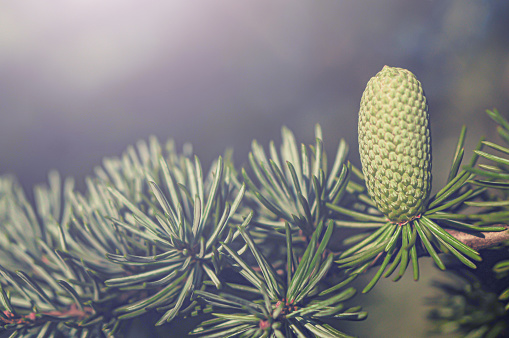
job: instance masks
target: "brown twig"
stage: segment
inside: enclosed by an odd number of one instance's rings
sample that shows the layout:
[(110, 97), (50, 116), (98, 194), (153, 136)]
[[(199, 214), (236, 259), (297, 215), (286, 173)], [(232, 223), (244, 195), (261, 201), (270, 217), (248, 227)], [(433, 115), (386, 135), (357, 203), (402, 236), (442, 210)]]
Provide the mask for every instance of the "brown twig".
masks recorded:
[(468, 233), (456, 230), (448, 229), (446, 231), (460, 241), (473, 249), (477, 251), (488, 248), (493, 247), (505, 241), (509, 241), (509, 225), (500, 224), (496, 226), (502, 226), (506, 228), (506, 231), (493, 232)]
[[(469, 233), (457, 230), (449, 229), (443, 229), (447, 232), (466, 245), (477, 251), (494, 247), (506, 241), (509, 241), (509, 225), (503, 224), (498, 224), (493, 226), (500, 226), (505, 228), (506, 230), (495, 232), (478, 232)], [(420, 257), (425, 256), (429, 256), (423, 245), (417, 245), (417, 255)], [(383, 261), (378, 259), (382, 253), (375, 257), (370, 266), (371, 267), (380, 265)]]

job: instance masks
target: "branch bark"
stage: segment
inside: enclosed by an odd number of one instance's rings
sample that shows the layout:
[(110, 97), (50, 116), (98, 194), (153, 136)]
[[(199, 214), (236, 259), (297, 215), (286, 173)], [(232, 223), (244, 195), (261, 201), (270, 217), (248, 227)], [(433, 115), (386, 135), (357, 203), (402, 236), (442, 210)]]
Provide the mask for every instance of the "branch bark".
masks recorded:
[(494, 232), (490, 232), (470, 233), (449, 229), (445, 230), (460, 241), (473, 249), (477, 251), (488, 248), (493, 247), (505, 241), (509, 241), (509, 225), (499, 224), (495, 226), (502, 226), (506, 228), (506, 231)]

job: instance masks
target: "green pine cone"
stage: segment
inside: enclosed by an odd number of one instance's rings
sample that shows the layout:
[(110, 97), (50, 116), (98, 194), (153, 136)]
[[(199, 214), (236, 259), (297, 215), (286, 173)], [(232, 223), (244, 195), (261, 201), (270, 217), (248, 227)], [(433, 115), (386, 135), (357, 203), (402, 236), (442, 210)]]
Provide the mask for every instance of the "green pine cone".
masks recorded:
[(359, 114), (359, 147), (363, 173), (365, 177), (368, 192), (377, 205), (380, 211), (393, 223), (403, 224), (419, 216), (424, 211), (431, 189), (431, 142), (427, 101), (420, 83), (412, 73), (405, 69), (385, 66), (376, 76), (370, 79), (362, 96)]

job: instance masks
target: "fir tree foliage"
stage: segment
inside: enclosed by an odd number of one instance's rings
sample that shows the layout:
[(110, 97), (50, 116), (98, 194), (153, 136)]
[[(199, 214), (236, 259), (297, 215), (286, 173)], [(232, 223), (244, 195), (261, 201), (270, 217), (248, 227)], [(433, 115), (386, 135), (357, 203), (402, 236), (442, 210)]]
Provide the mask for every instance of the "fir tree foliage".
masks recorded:
[(496, 293), (489, 291), (489, 287), (478, 278), (472, 274), (465, 271), (455, 270), (454, 275), (455, 279), (451, 282), (436, 282), (435, 285), (441, 291), (440, 295), (428, 299), (428, 305), (433, 306), (428, 317), (431, 322), (432, 326), (431, 332), (437, 334), (453, 334), (471, 338), (478, 337), (493, 338), (506, 336), (508, 331), (508, 322), (509, 316), (507, 311), (499, 301)]
[[(467, 337), (500, 337), (508, 335), (509, 305), (507, 301), (509, 297), (509, 289), (507, 285), (509, 273), (509, 260), (503, 259), (507, 256), (509, 243), (504, 242), (491, 249), (491, 256), (496, 256), (495, 263), (492, 267), (494, 275), (487, 273), (478, 276), (464, 271), (455, 270), (454, 274), (460, 278), (459, 283), (438, 283), (437, 285), (446, 295), (430, 300), (433, 307), (429, 316), (435, 332), (451, 334), (452, 333)], [(474, 152), (487, 161), (476, 166), (464, 166), (465, 170), (476, 175), (470, 182), (472, 185), (489, 189), (480, 200), (464, 202), (469, 206), (478, 210), (477, 218), (479, 224), (507, 224), (509, 220), (509, 204), (508, 200), (509, 174), (508, 160), (509, 148), (487, 140), (481, 143), (486, 149), (478, 149)], [(496, 110), (487, 110), (488, 116), (497, 123), (497, 129), (498, 135), (504, 143), (509, 145), (509, 122)]]
[[(86, 180), (86, 191), (76, 191), (72, 178), (63, 180), (56, 172), (50, 172), (47, 184), (35, 186), (31, 202), (13, 176), (0, 176), (0, 330), (14, 337), (83, 337), (122, 336), (129, 328), (130, 318), (157, 316), (156, 326), (199, 315), (200, 323), (190, 334), (201, 337), (347, 337), (341, 330), (341, 320), (363, 320), (367, 314), (360, 307), (347, 305), (357, 292), (348, 283), (372, 266), (378, 271), (363, 291), (370, 291), (381, 277), (395, 274), (395, 280), (400, 279), (411, 264), (415, 280), (419, 277), (418, 256), (428, 253), (440, 269), (445, 269), (443, 252), (474, 269), (481, 255), (444, 230), (450, 228), (472, 233), (505, 230), (496, 224), (509, 221), (507, 147), (481, 140), (468, 164), (462, 167), (466, 129), (462, 128), (446, 184), (434, 195), (422, 199), (418, 214), (406, 220), (389, 220), (368, 193), (363, 173), (347, 160), (348, 147), (342, 139), (330, 167), (324, 149), (322, 130), (317, 124), (313, 145), (298, 144), (294, 135), (286, 126), (282, 130), (282, 143), (278, 150), (272, 141), (267, 152), (257, 142), (253, 142), (248, 165), (237, 172), (229, 156), (217, 158), (206, 172), (188, 144), (179, 153), (172, 139), (162, 145), (153, 137), (128, 148), (120, 157), (106, 158)], [(497, 111), (488, 113), (499, 125), (499, 134), (509, 145), (509, 123)], [(509, 263), (502, 261), (495, 264), (495, 271), (501, 274), (509, 272)], [(473, 292), (455, 291), (469, 302)], [(504, 155), (493, 155), (483, 150), (483, 145)], [(492, 162), (476, 166), (479, 156)], [(459, 320), (453, 316), (440, 316), (441, 320)], [(509, 298), (507, 289), (500, 296), (501, 301)], [(508, 309), (501, 304), (501, 315), (505, 316)], [(480, 208), (475, 212), (467, 212), (466, 207)]]
[[(101, 286), (93, 271), (87, 268), (86, 262), (98, 257), (107, 266), (107, 260), (82, 247), (79, 230), (71, 226), (70, 196), (73, 186), (73, 181), (69, 179), (62, 185), (58, 174), (52, 171), (49, 176), (49, 186), (39, 185), (34, 189), (35, 205), (30, 204), (19, 184), (11, 177), (0, 177), (0, 208), (2, 231), (0, 246), (2, 257), (0, 269), (1, 280), (0, 299), (3, 309), (0, 315), (3, 329), (12, 332), (12, 336), (69, 336), (96, 336), (113, 332), (118, 324), (114, 318), (99, 315), (94, 309), (98, 301), (108, 302), (107, 292)], [(113, 265), (108, 266), (113, 273), (119, 273), (122, 269)]]
[[(502, 116), (497, 110), (488, 110), (487, 113), (490, 117), (497, 125), (497, 130), (498, 136), (504, 141), (505, 146), (488, 141), (482, 143), (492, 151), (488, 152), (479, 150), (475, 152), (490, 162), (483, 164), (479, 164), (478, 168), (474, 167), (465, 168), (478, 176), (472, 182), (473, 184), (497, 190), (498, 195), (494, 194), (488, 199), (483, 201), (468, 203), (473, 207), (479, 207), (483, 209), (482, 220), (486, 223), (498, 223), (509, 224), (509, 121)], [(501, 278), (509, 276), (509, 260), (504, 260), (496, 263), (493, 269)], [(509, 286), (499, 296), (500, 300), (506, 302), (505, 311), (509, 310)], [(509, 247), (509, 243), (505, 243), (505, 248), (499, 250), (507, 251)], [(492, 154), (493, 151), (498, 154)]]
[(346, 160), (348, 149), (346, 142), (341, 138), (336, 154), (335, 159), (330, 169), (328, 168), (327, 159), (323, 146), (323, 139), (321, 127), (316, 124), (315, 131), (316, 143), (308, 147), (304, 144), (298, 144), (293, 133), (286, 127), (282, 127), (282, 142), (279, 153), (273, 140), (269, 145), (269, 157), (259, 142), (253, 141), (252, 150), (249, 156), (249, 165), (256, 179), (252, 179), (244, 168), (242, 172), (249, 189), (247, 198), (255, 202), (259, 211), (252, 222), (260, 227), (284, 232), (286, 222), (295, 225), (307, 236), (311, 236), (318, 223), (328, 220), (329, 212), (326, 207), (327, 203), (336, 204), (341, 198), (347, 185), (349, 174), (349, 164)]
[(107, 257), (114, 263), (130, 267), (132, 271), (131, 275), (108, 279), (104, 282), (108, 287), (128, 291), (142, 287), (146, 290), (152, 289), (157, 292), (115, 309), (114, 313), (121, 319), (132, 318), (152, 309), (165, 312), (157, 324), (161, 324), (174, 318), (184, 306), (194, 306), (196, 302), (190, 302), (194, 289), (199, 289), (205, 279), (211, 280), (218, 289), (222, 285), (217, 275), (221, 269), (221, 261), (219, 253), (222, 248), (218, 241), (229, 243), (237, 236), (229, 226), (235, 217), (239, 222), (241, 218), (236, 212), (245, 192), (244, 185), (237, 191), (231, 183), (231, 172), (220, 156), (207, 175), (203, 175), (201, 165), (197, 157), (192, 158), (191, 154), (178, 155), (170, 142), (166, 159), (159, 152), (155, 146), (153, 152), (143, 153), (144, 147), (140, 147), (140, 154), (144, 160), (139, 161), (133, 151), (129, 151), (129, 157), (123, 159), (123, 165), (119, 166), (110, 165), (110, 176), (117, 179), (108, 186), (108, 190), (120, 211), (119, 216), (110, 218), (124, 239), (123, 250), (117, 253), (108, 253)]
[[(267, 251), (263, 244), (268, 244), (267, 217), (278, 219), (257, 197), (271, 193), (266, 188), (247, 190), (254, 183), (242, 184), (231, 163), (219, 157), (206, 175), (188, 144), (180, 155), (170, 139), (163, 148), (155, 138), (128, 148), (122, 156), (107, 158), (86, 181), (87, 191), (83, 194), (75, 190), (71, 178), (62, 183), (58, 174), (51, 172), (48, 186), (37, 186), (34, 191), (35, 205), (30, 203), (13, 178), (3, 176), (0, 181), (0, 218), (5, 235), (0, 241), (2, 251), (0, 300), (3, 307), (2, 328), (16, 336), (117, 336), (128, 328), (129, 319), (147, 314), (159, 313), (158, 325), (193, 314), (213, 311), (220, 319), (230, 315), (217, 312), (218, 302), (209, 302), (213, 297), (228, 299), (229, 304), (257, 304), (252, 310), (275, 325), (272, 333), (307, 337), (345, 335), (322, 320), (326, 318), (361, 320), (367, 315), (357, 307), (345, 310), (343, 302), (356, 294), (350, 287), (336, 294), (319, 295), (328, 285), (334, 254), (327, 248), (334, 226), (327, 218), (326, 202), (335, 200), (347, 185), (346, 144), (341, 141), (332, 176), (325, 176), (326, 162), (321, 141), (321, 128), (317, 126), (316, 148), (311, 147), (315, 156), (296, 171), (285, 150), (281, 152), (287, 163), (285, 188), (291, 197), (284, 208), (293, 205), (295, 211), (282, 227), (269, 227), (270, 233), (279, 233), (275, 243), (286, 245), (286, 250)], [(257, 336), (261, 326), (266, 334), (264, 320), (244, 331), (231, 323), (205, 322), (193, 334), (205, 337), (211, 332), (219, 336), (226, 332), (221, 327), (228, 327), (229, 332), (243, 332), (244, 336)], [(224, 269), (235, 271), (240, 276), (231, 281)], [(288, 143), (291, 132), (284, 127), (283, 133)], [(258, 220), (250, 225), (255, 210)], [(274, 183), (282, 186), (281, 175)], [(285, 144), (286, 149), (295, 149), (293, 145)], [(311, 204), (302, 204), (309, 197)], [(263, 300), (264, 310), (258, 303)]]
[[(232, 290), (242, 290), (253, 294), (253, 299), (247, 300), (225, 292), (219, 294), (197, 291), (196, 293), (219, 310), (212, 313), (216, 318), (206, 321), (191, 334), (204, 334), (208, 337), (227, 337), (239, 335), (241, 337), (288, 337), (294, 335), (300, 337), (349, 337), (322, 320), (329, 318), (355, 320), (363, 320), (367, 315), (357, 307), (345, 309), (343, 302), (354, 296), (356, 290), (351, 287), (326, 297), (320, 297), (318, 287), (327, 274), (333, 263), (333, 253), (326, 250), (334, 228), (332, 220), (324, 230), (323, 221), (318, 224), (304, 253), (295, 261), (290, 225), (286, 224), (286, 237), (287, 263), (286, 276), (280, 276), (274, 267), (257, 248), (246, 229), (239, 228), (244, 239), (257, 263), (260, 272), (255, 271), (250, 265), (233, 250), (225, 246), (229, 254), (228, 258), (241, 275), (249, 282), (251, 286), (228, 284)], [(300, 262), (295, 266), (294, 261)]]
[[(236, 212), (246, 189), (242, 186), (238, 190), (230, 181), (230, 170), (221, 158), (214, 162), (209, 173), (204, 176), (200, 162), (188, 151), (181, 155), (176, 153), (173, 142), (168, 141), (165, 153), (153, 137), (148, 145), (144, 142), (138, 143), (138, 152), (131, 146), (122, 157), (105, 159), (103, 168), (96, 168), (96, 176), (87, 179), (87, 194), (83, 195), (73, 190), (72, 180), (67, 180), (62, 191), (60, 180), (56, 173), (50, 174), (49, 187), (35, 187), (36, 207), (32, 207), (17, 184), (10, 177), (1, 177), (1, 213), (4, 236), (0, 243), (3, 253), (1, 273), (3, 288), (1, 293), (4, 310), (4, 328), (27, 336), (34, 330), (64, 330), (65, 335), (92, 334), (98, 329), (105, 334), (114, 334), (122, 321), (156, 309), (162, 313), (159, 324), (169, 321), (186, 307), (196, 304), (191, 298), (194, 289), (199, 289), (206, 278), (220, 288), (221, 283), (217, 275), (221, 268), (220, 252), (223, 244), (230, 243), (237, 235), (230, 225), (248, 223), (251, 215), (239, 216)], [(69, 332), (68, 326), (80, 328)]]

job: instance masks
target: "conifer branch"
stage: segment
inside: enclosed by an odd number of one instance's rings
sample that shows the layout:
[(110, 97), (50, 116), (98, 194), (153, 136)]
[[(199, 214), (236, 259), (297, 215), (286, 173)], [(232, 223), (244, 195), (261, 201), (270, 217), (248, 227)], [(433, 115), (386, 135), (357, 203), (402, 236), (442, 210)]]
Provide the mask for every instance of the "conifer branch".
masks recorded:
[(509, 225), (502, 224), (498, 224), (495, 226), (501, 226), (506, 228), (506, 231), (494, 232), (485, 232), (469, 233), (452, 229), (447, 229), (446, 231), (461, 242), (465, 244), (473, 249), (477, 251), (480, 250), (495, 247), (501, 244), (506, 241), (509, 241)]
[[(107, 158), (87, 181), (87, 192), (75, 192), (72, 178), (63, 181), (56, 172), (50, 173), (48, 184), (34, 187), (35, 204), (29, 200), (14, 177), (0, 176), (0, 267), (0, 333), (10, 333), (12, 337), (53, 336), (110, 337), (128, 330), (130, 318), (158, 314), (157, 326), (179, 318), (210, 313), (215, 318), (203, 321), (192, 331), (193, 335), (215, 337), (238, 335), (260, 337), (349, 337), (327, 323), (337, 320), (362, 320), (367, 316), (360, 306), (345, 309), (343, 302), (354, 296), (355, 290), (347, 285), (361, 273), (376, 266), (377, 273), (362, 292), (370, 291), (380, 278), (394, 274), (397, 282), (411, 265), (415, 281), (419, 278), (418, 257), (429, 255), (440, 269), (446, 269), (441, 253), (449, 254), (472, 269), (483, 259), (477, 251), (490, 248), (500, 249), (509, 244), (509, 160), (481, 151), (483, 145), (509, 155), (509, 149), (481, 139), (468, 166), (462, 166), (466, 128), (462, 129), (446, 185), (427, 201), (421, 212), (405, 221), (393, 220), (382, 213), (367, 192), (363, 173), (347, 160), (348, 147), (342, 139), (331, 167), (324, 152), (321, 127), (315, 129), (316, 143), (312, 146), (299, 145), (291, 131), (283, 127), (280, 151), (271, 141), (268, 154), (255, 141), (250, 156), (250, 168), (242, 168), (242, 178), (228, 156), (218, 158), (205, 176), (199, 160), (187, 146), (178, 154), (171, 139), (164, 147), (154, 138), (130, 148), (119, 158)], [(509, 274), (509, 261), (501, 257), (492, 270), (501, 278)], [(343, 238), (344, 251), (335, 252), (331, 245), (334, 232)], [(495, 111), (488, 113), (505, 128), (500, 136), (509, 135), (509, 125)], [(509, 288), (504, 284), (501, 292), (498, 300), (509, 300)], [(475, 164), (479, 156), (491, 161), (495, 165)], [(465, 213), (467, 207), (482, 208), (475, 214)], [(347, 228), (360, 230), (357, 234), (339, 233)], [(509, 306), (498, 302), (497, 308), (509, 310)], [(464, 291), (467, 301), (475, 293)], [(495, 315), (503, 323), (505, 312)]]

